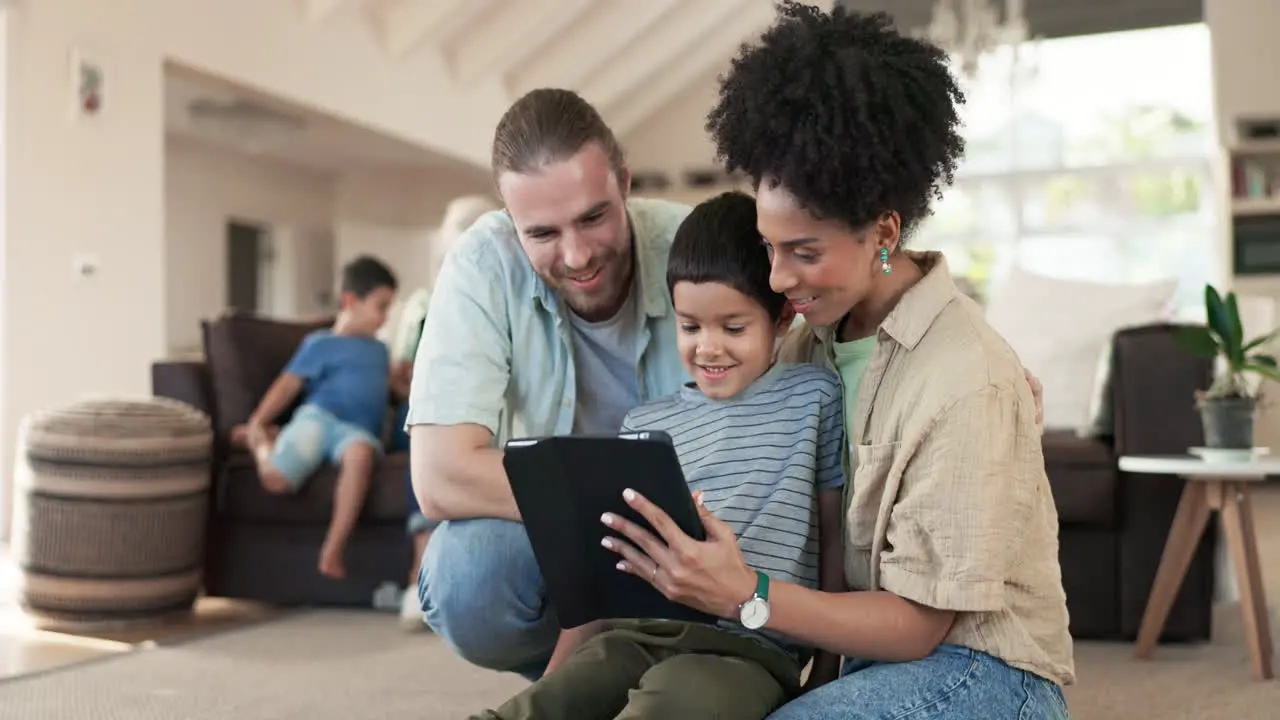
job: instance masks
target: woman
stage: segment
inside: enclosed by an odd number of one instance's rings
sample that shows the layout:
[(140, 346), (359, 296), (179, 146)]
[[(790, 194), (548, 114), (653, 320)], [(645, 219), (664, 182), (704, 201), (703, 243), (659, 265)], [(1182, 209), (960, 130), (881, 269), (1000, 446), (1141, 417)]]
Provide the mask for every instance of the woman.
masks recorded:
[(772, 254), (772, 283), (806, 319), (783, 342), (780, 360), (827, 363), (841, 375), (846, 406), (845, 577), (851, 592), (825, 593), (774, 580), (759, 589), (730, 532), (703, 510), (709, 540), (694, 542), (642, 497), (624, 494), (661, 534), (662, 541), (629, 522), (614, 520), (606, 536), (622, 536), (620, 568), (652, 583), (670, 598), (732, 620), (759, 618), (767, 607), (766, 627), (845, 658), (842, 676), (810, 690), (774, 713), (775, 720), (819, 718), (1066, 718), (1061, 686), (1074, 680), (1072, 648), (1058, 560), (1057, 517), (1044, 469), (1033, 392), (1015, 355), (953, 284), (941, 254), (903, 251), (902, 240), (929, 212), (929, 202), (950, 179), (962, 150), (957, 105), (963, 101), (940, 49), (894, 32), (889, 19), (784, 2), (778, 23), (735, 59), (707, 124), (727, 169), (744, 171), (756, 181), (759, 229)]
[[(422, 287), (409, 296), (400, 314), (392, 344), (392, 388), (402, 402), (397, 419), (394, 448), (408, 450), (409, 444), (404, 424), (408, 409), (408, 397), (414, 362), (430, 302), (431, 290)], [(413, 540), (414, 554), (410, 577), (402, 598), (400, 617), (401, 625), (407, 630), (426, 630), (417, 594), (417, 573), (432, 530), (438, 524), (425, 517), (418, 505), (412, 486), (410, 473), (406, 471), (407, 496), (409, 505), (407, 530)], [(478, 194), (455, 198), (448, 206), (436, 241), (431, 248), (431, 278), (435, 277), (450, 247), (480, 216), (499, 207), (492, 199)]]

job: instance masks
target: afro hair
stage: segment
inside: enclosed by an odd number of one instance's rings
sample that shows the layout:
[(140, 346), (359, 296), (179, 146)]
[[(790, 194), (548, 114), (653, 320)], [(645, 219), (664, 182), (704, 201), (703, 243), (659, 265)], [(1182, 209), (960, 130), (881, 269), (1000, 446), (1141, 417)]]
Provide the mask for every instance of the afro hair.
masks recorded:
[(717, 158), (729, 172), (743, 171), (758, 184), (781, 185), (817, 218), (840, 220), (858, 230), (890, 211), (898, 212), (903, 236), (930, 212), (930, 203), (950, 183), (963, 150), (958, 109), (965, 99), (950, 71), (946, 54), (934, 45), (899, 34), (885, 13), (864, 14), (848, 11), (839, 2), (829, 13), (807, 4), (786, 0), (778, 5), (778, 18), (755, 45), (744, 45), (721, 80), (717, 104), (708, 115), (706, 127), (716, 147)]

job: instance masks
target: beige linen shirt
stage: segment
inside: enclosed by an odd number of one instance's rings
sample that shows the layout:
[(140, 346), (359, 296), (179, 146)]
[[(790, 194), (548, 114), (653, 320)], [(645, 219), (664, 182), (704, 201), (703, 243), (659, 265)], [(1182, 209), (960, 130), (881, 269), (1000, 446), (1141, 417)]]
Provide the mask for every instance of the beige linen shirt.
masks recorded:
[[(860, 387), (845, 450), (845, 576), (851, 590), (885, 590), (927, 606), (958, 612), (945, 642), (984, 652), (1064, 686), (1074, 682), (1073, 648), (1058, 557), (1058, 517), (1046, 475), (1034, 400), (1020, 361), (1006, 342), (989, 326), (978, 306), (955, 287), (941, 253), (906, 253), (926, 275), (904, 295), (880, 327), (877, 342)], [(800, 324), (791, 331), (778, 352), (783, 362), (816, 362), (833, 368), (833, 328), (813, 328)]]

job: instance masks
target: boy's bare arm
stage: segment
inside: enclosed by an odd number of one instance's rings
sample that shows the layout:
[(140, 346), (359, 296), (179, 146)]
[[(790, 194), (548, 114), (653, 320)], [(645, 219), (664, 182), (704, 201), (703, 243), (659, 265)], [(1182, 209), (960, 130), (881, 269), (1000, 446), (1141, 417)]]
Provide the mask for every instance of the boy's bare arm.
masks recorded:
[(286, 409), (297, 397), (303, 387), (303, 378), (286, 372), (281, 374), (272, 384), (248, 420), (248, 426), (251, 443), (255, 435), (264, 432), (266, 427)]
[(594, 621), (578, 627), (562, 630), (544, 674), (548, 674), (561, 664), (591, 638), (608, 628), (605, 621)]
[[(819, 494), (819, 542), (820, 546), (819, 569), (819, 587), (822, 591), (837, 593), (845, 591), (843, 564), (843, 553), (844, 547), (841, 522), (843, 511), (843, 490), (822, 490)], [(840, 656), (820, 650), (815, 653), (812, 666), (804, 687), (805, 692), (838, 678)]]

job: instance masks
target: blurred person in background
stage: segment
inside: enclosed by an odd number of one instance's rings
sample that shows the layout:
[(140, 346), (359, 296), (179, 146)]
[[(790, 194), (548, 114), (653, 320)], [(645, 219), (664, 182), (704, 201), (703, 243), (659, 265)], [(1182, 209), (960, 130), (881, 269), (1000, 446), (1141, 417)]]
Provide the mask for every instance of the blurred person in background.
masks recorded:
[[(408, 397), (414, 362), (431, 299), (431, 287), (417, 289), (409, 296), (400, 312), (391, 341), (391, 385), (401, 403), (394, 430), (394, 450), (408, 450), (409, 444), (404, 425), (408, 409)], [(407, 529), (413, 540), (414, 555), (411, 571), (401, 605), (401, 624), (407, 630), (427, 629), (417, 596), (416, 579), (423, 555), (432, 531), (439, 522), (426, 518), (418, 504), (412, 488), (411, 471), (406, 471), (407, 500), (409, 505)], [(499, 207), (495, 201), (484, 195), (467, 195), (456, 198), (448, 204), (436, 241), (431, 245), (429, 274), (432, 284), (453, 242), (482, 215)]]

